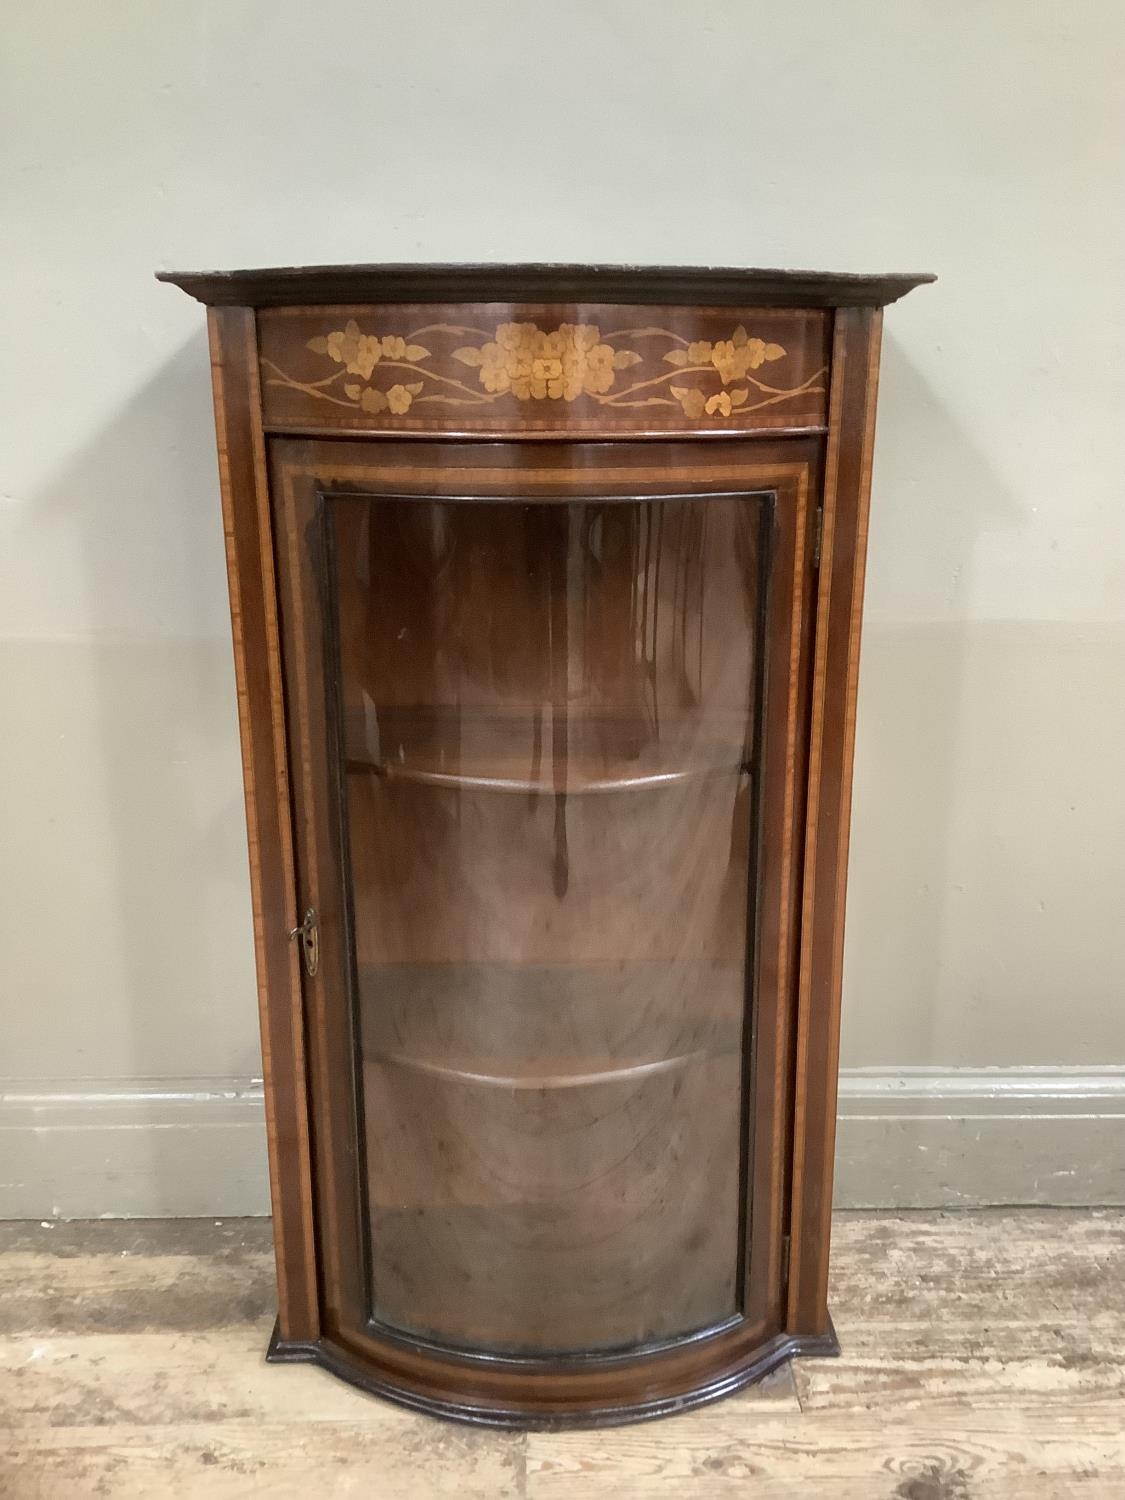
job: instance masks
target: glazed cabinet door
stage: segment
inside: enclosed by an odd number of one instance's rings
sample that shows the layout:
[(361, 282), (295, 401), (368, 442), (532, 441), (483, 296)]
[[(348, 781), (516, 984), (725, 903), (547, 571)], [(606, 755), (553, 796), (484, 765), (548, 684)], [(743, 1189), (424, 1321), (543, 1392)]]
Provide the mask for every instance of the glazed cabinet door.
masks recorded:
[(692, 1381), (692, 1362), (728, 1344), (731, 1356), (782, 1329), (795, 966), (817, 451), (814, 441), (616, 444), (284, 441), (269, 449), (301, 920), (308, 911), (304, 989), (313, 1124), (322, 1307), (326, 1337), (423, 1394), (502, 1408), (511, 1379), (551, 1400), (618, 1401), (643, 1355), (648, 1399)]

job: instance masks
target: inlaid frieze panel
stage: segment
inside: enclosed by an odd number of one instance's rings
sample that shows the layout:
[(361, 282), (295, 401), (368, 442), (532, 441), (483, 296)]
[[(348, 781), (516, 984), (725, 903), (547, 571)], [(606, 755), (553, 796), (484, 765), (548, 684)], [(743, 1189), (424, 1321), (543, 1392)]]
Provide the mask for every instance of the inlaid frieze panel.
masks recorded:
[(816, 429), (826, 422), (829, 315), (819, 310), (656, 308), (621, 306), (519, 306), (491, 303), (283, 308), (259, 312), (260, 371), (266, 425), (277, 430), (335, 429), (506, 434), (730, 432)]

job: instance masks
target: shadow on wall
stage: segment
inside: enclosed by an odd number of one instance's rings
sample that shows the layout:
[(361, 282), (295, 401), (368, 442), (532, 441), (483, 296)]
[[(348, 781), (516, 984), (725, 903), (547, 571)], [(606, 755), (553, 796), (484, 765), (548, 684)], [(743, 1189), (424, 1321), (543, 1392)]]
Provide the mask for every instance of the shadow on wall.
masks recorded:
[[(260, 1074), (240, 766), (206, 342), (201, 328), (36, 498), (36, 526), (54, 527), (81, 552), (88, 637), (41, 644), (44, 691), (65, 696), (56, 717), (74, 730), (58, 804), (62, 826), (47, 830), (43, 868), (55, 867), (61, 894), (42, 876), (29, 941), (44, 1012), (23, 1021), (58, 1040), (38, 1053), (70, 1077), (228, 1081)], [(967, 914), (954, 838), (964, 839), (965, 809), (981, 806), (965, 751), (980, 739), (965, 692), (979, 626), (953, 620), (927, 623), (925, 608), (903, 625), (881, 601), (902, 598), (901, 571), (924, 580), (932, 597), (934, 575), (948, 576), (954, 617), (967, 597), (978, 536), (1018, 525), (1024, 508), (896, 342), (892, 330), (885, 341), (862, 686), (850, 894), (845, 1061), (853, 1065), (950, 1060), (953, 1045), (974, 1046), (971, 1011), (981, 990), (968, 972), (959, 992), (949, 979), (949, 953)], [(1033, 784), (1040, 750), (1034, 736), (1011, 736), (1007, 774)], [(142, 1135), (156, 1182), (174, 1165), (160, 1129)], [(979, 839), (990, 838), (986, 804)]]
[[(943, 1060), (960, 1018), (950, 1013), (943, 971), (947, 959), (954, 875), (951, 836), (964, 788), (958, 785), (968, 727), (965, 688), (974, 624), (958, 617), (973, 594), (972, 573), (978, 536), (1018, 525), (1024, 504), (1006, 488), (989, 454), (977, 447), (888, 330), (883, 348), (857, 734), (846, 953), (843, 1058), (846, 1067)], [(924, 583), (926, 602), (904, 601), (904, 577)]]
[[(68, 864), (66, 898), (75, 909), (58, 911), (54, 931), (76, 935), (50, 958), (59, 1013), (47, 1022), (60, 1036), (50, 1060), (56, 1074), (69, 1065), (69, 1076), (170, 1081), (182, 1092), (260, 1075), (241, 775), (206, 336), (201, 328), (35, 499), (35, 525), (60, 529), (62, 545), (79, 550), (86, 589), (83, 638), (44, 644), (48, 691), (65, 693), (80, 800), (70, 789), (72, 826), (60, 832), (56, 857)], [(145, 1130), (154, 1182), (162, 1180), (161, 1143), (169, 1132)]]
[[(226, 1078), (259, 1074), (237, 729), (206, 339), (201, 328), (39, 497), (37, 524), (57, 523), (76, 533), (84, 561), (90, 640), (70, 649), (90, 654), (106, 842), (96, 855), (102, 884), (90, 897), (102, 936), (95, 946), (106, 975), (100, 1010), (121, 1032), (116, 1063), (113, 1045), (89, 1049), (118, 1076)], [(887, 1014), (883, 996), (872, 994), (854, 957), (895, 945), (895, 931), (909, 927), (912, 947), (895, 1008), (908, 1007), (915, 1050), (924, 1055), (941, 1040), (937, 1001), (946, 923), (950, 820), (961, 723), (967, 624), (958, 622), (898, 627), (877, 617), (865, 627), (850, 909), (849, 1019), (861, 1036), (878, 1037)], [(938, 566), (964, 598), (978, 533), (1017, 522), (1021, 510), (984, 454), (973, 447), (890, 332), (884, 342), (868, 600), (878, 612), (881, 579), (893, 598), (900, 566), (915, 576)], [(880, 678), (889, 648), (898, 652), (893, 696)], [(103, 986), (84, 978), (92, 1002)], [(877, 846), (882, 857), (875, 871), (868, 856)]]

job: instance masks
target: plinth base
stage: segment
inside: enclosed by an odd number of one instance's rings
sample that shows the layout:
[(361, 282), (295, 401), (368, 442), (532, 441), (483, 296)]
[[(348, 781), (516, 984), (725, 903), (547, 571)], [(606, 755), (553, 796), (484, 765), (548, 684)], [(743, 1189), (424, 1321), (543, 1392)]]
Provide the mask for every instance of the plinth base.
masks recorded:
[[(478, 1404), (455, 1398), (444, 1399), (379, 1375), (327, 1340), (303, 1341), (281, 1339), (276, 1323), (267, 1351), (267, 1362), (280, 1364), (313, 1363), (361, 1390), (434, 1417), (505, 1429), (551, 1431), (620, 1425), (669, 1415), (724, 1398), (757, 1382), (793, 1357), (836, 1357), (841, 1351), (831, 1319), (826, 1333), (818, 1335), (780, 1333), (734, 1369), (727, 1368), (690, 1389), (674, 1395), (602, 1405), (586, 1404), (565, 1410), (529, 1396), (528, 1401), (506, 1405)], [(528, 1386), (535, 1384), (535, 1377), (528, 1376)]]

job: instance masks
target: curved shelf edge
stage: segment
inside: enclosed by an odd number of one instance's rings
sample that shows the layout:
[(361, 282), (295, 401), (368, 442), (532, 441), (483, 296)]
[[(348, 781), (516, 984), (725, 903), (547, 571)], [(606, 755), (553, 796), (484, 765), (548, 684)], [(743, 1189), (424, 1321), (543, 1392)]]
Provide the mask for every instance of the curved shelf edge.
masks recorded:
[(624, 1081), (685, 1067), (708, 1056), (708, 1050), (700, 1048), (687, 1053), (622, 1067), (597, 1070), (574, 1074), (514, 1075), (486, 1074), (409, 1057), (403, 1054), (387, 1052), (377, 1053), (365, 1060), (406, 1068), (451, 1082), (526, 1090), (573, 1088)]
[(482, 791), (552, 796), (563, 794), (570, 796), (650, 789), (679, 785), (695, 779), (749, 774), (749, 767), (744, 761), (627, 777), (580, 780), (557, 786), (551, 782), (532, 778), (474, 776), (447, 772), (401, 768), (389, 763), (374, 763), (350, 759), (345, 763), (349, 773), (372, 775), (387, 782), (404, 782), (465, 791)]
[(453, 1399), (443, 1400), (386, 1379), (325, 1340), (303, 1341), (281, 1339), (276, 1322), (266, 1354), (267, 1363), (313, 1363), (361, 1390), (416, 1412), (472, 1425), (521, 1430), (553, 1431), (597, 1428), (649, 1420), (717, 1401), (757, 1382), (793, 1357), (836, 1357), (841, 1351), (831, 1319), (826, 1333), (817, 1336), (783, 1332), (762, 1345), (733, 1370), (726, 1370), (686, 1391), (646, 1401), (607, 1406), (576, 1407), (566, 1412), (539, 1410), (533, 1400), (520, 1406), (500, 1407), (477, 1405)]

